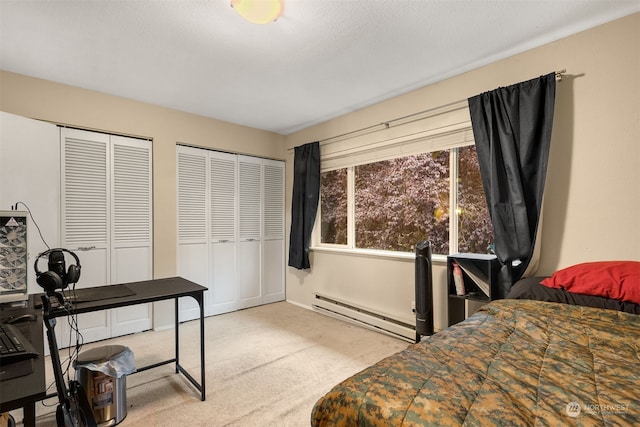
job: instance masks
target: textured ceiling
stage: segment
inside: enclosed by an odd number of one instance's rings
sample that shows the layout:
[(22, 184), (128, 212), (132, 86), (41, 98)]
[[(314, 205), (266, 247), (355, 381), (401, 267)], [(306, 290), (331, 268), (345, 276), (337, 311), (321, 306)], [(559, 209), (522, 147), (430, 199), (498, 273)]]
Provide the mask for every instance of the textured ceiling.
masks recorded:
[(629, 14), (640, 10), (640, 0), (347, 0), (286, 0), (284, 15), (274, 23), (261, 26), (242, 21), (226, 0), (193, 1), (131, 0), (0, 0), (0, 69), (98, 91), (283, 134), (287, 134), (306, 127)]

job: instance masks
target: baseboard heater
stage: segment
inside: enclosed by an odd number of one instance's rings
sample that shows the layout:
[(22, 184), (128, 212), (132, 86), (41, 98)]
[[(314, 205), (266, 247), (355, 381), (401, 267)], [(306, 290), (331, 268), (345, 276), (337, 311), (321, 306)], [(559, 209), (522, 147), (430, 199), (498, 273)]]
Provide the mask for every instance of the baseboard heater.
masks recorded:
[(313, 309), (322, 313), (335, 317), (354, 322), (363, 326), (407, 340), (411, 342), (415, 342), (416, 336), (415, 326), (379, 313), (330, 297), (315, 293), (312, 305)]

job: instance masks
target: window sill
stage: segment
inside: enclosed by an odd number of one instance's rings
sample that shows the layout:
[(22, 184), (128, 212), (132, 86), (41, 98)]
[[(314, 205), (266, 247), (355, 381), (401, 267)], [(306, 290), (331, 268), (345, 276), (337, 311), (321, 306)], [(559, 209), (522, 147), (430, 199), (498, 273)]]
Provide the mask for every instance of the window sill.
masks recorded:
[[(314, 246), (309, 249), (313, 252), (326, 253), (341, 254), (350, 256), (365, 257), (394, 260), (415, 261), (415, 253), (378, 250), (368, 249), (355, 249), (338, 247), (320, 246)], [(432, 257), (432, 261), (438, 263), (446, 263), (447, 259), (447, 255), (433, 254)]]

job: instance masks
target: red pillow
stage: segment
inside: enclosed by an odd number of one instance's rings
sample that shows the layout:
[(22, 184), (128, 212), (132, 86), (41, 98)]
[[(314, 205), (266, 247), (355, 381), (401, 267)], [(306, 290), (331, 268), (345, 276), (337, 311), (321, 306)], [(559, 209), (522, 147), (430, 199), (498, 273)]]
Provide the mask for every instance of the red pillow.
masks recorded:
[(640, 262), (632, 261), (604, 261), (578, 264), (555, 272), (552, 276), (541, 281), (543, 285), (553, 288), (562, 288), (569, 292), (603, 297), (640, 304)]

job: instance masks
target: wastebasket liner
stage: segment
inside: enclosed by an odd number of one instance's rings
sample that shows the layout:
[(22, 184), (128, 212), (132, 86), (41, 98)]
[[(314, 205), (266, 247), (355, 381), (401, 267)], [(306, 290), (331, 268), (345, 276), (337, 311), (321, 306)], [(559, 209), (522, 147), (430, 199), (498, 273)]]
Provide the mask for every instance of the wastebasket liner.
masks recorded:
[(131, 374), (136, 371), (135, 365), (134, 354), (129, 347), (125, 347), (122, 351), (117, 354), (110, 357), (106, 361), (92, 362), (78, 362), (74, 364), (76, 369), (84, 368), (93, 371), (101, 372), (111, 377), (120, 378), (125, 375)]

